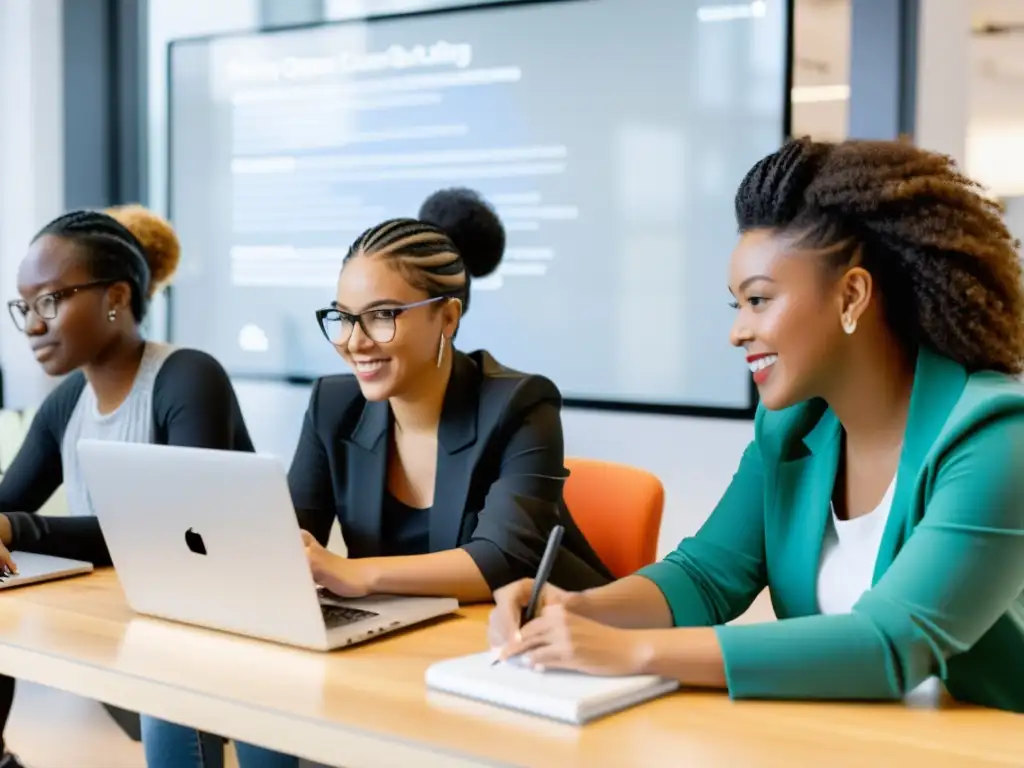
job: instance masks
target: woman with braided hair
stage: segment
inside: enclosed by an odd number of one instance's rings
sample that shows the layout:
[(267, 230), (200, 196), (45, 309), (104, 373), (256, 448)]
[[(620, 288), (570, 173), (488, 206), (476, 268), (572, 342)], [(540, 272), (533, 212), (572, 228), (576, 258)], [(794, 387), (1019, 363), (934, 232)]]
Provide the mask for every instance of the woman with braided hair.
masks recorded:
[[(231, 382), (217, 360), (202, 352), (146, 341), (140, 327), (155, 291), (174, 274), (181, 250), (175, 232), (165, 220), (138, 206), (124, 206), (105, 212), (85, 210), (64, 214), (48, 224), (35, 236), (18, 270), (18, 297), (7, 302), (11, 319), (25, 335), (37, 361), (48, 375), (65, 377), (42, 403), (16, 456), (0, 482), (0, 564), (15, 570), (18, 551), (34, 552), (111, 565), (110, 556), (79, 470), (76, 445), (84, 438), (249, 451), (253, 449)], [(69, 515), (50, 517), (36, 513), (61, 484), (66, 492)], [(7, 719), (14, 696), (14, 679), (0, 675), (0, 733)], [(6, 752), (0, 737), (0, 768), (19, 768), (17, 757)]]
[[(748, 172), (735, 197), (740, 236), (728, 273), (737, 313), (730, 340), (744, 350), (760, 395), (754, 435), (722, 500), (702, 528), (661, 562), (602, 588), (572, 592), (547, 587), (543, 615), (521, 628), (517, 617), (532, 584), (522, 581), (497, 592), (490, 637), (506, 656), (523, 654), (533, 665), (608, 674), (650, 673), (677, 678), (685, 685), (727, 689), (733, 698), (772, 698), (892, 700), (946, 692), (958, 700), (1024, 713), (1024, 387), (1013, 377), (1024, 369), (1024, 292), (1017, 248), (992, 202), (946, 158), (903, 143), (850, 141), (837, 144), (798, 140), (761, 160)], [(730, 626), (767, 586), (779, 621)]]
[[(577, 525), (562, 498), (565, 471), (560, 392), (547, 378), (506, 368), (485, 351), (461, 352), (454, 341), (471, 300), (472, 280), (494, 272), (503, 257), (506, 232), (495, 210), (473, 189), (440, 189), (425, 200), (415, 218), (389, 219), (367, 229), (352, 242), (340, 268), (335, 299), (315, 313), (321, 332), (353, 372), (320, 378), (313, 387), (299, 442), (289, 473), (289, 484), (314, 580), (336, 594), (351, 597), (379, 594), (457, 597), (460, 603), (489, 601), (494, 590), (536, 571), (553, 527), (561, 525), (565, 531), (550, 579), (567, 589), (583, 589), (610, 582), (612, 577)], [(223, 750), (208, 748), (208, 740), (188, 727), (151, 717), (141, 719), (148, 768), (215, 768), (223, 765)], [(298, 768), (300, 759), (252, 744), (234, 744), (240, 768)], [(348, 551), (344, 558), (323, 548), (337, 519)]]

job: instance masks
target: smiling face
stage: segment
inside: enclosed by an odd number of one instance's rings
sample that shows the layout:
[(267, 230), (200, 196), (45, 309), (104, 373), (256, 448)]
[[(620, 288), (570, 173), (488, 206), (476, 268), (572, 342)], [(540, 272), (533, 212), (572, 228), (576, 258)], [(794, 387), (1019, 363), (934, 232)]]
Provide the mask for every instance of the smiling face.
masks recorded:
[(343, 320), (339, 323), (338, 350), (357, 375), (362, 393), (367, 400), (376, 401), (412, 395), (418, 388), (433, 381), (439, 369), (437, 363), (442, 334), (445, 338), (446, 355), (450, 355), (450, 341), (457, 327), (460, 315), (459, 301), (449, 299), (432, 300), (430, 295), (410, 284), (403, 274), (388, 259), (360, 255), (349, 259), (344, 265), (338, 282), (336, 308), (349, 315), (359, 315), (363, 321), (350, 324)]
[(731, 333), (731, 343), (744, 349), (762, 404), (775, 411), (828, 392), (831, 381), (842, 375), (844, 351), (852, 338), (844, 332), (841, 318), (855, 321), (862, 316), (870, 300), (871, 278), (862, 268), (855, 267), (837, 276), (831, 275), (818, 253), (793, 248), (791, 239), (767, 230), (753, 230), (743, 234), (730, 260), (729, 287), (735, 299), (737, 313)]
[(24, 329), (37, 361), (50, 376), (64, 375), (95, 360), (116, 338), (121, 324), (108, 322), (108, 314), (112, 308), (126, 317), (130, 312), (130, 289), (123, 283), (97, 284), (78, 245), (68, 239), (46, 234), (32, 243), (18, 270), (18, 292), (28, 307), (39, 307), (41, 297), (52, 295), (56, 302), (56, 317), (44, 318), (32, 310), (24, 318)]

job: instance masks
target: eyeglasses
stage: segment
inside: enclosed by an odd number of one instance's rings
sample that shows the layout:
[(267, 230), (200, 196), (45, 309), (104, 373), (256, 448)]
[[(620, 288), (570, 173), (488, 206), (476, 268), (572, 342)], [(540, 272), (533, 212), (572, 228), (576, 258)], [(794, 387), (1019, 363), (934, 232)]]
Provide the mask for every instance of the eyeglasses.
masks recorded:
[(81, 291), (91, 289), (108, 286), (117, 281), (101, 280), (70, 286), (36, 297), (31, 303), (18, 299), (8, 301), (8, 308), (11, 318), (18, 330), (23, 332), (26, 330), (28, 313), (33, 310), (42, 320), (54, 320), (57, 316), (60, 302)]
[(319, 325), (326, 339), (336, 347), (343, 347), (347, 344), (357, 323), (365, 335), (375, 343), (383, 344), (391, 342), (395, 338), (397, 327), (397, 318), (406, 311), (450, 298), (451, 297), (435, 297), (430, 299), (394, 307), (368, 309), (360, 313), (353, 314), (334, 307), (317, 310), (315, 314)]

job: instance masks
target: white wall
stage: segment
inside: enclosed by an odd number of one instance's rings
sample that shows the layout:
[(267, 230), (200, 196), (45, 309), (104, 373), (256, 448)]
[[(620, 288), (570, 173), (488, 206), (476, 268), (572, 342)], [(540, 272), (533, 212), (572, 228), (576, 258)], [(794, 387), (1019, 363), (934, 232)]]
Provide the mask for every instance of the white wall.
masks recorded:
[(1005, 220), (1011, 232), (1016, 238), (1024, 240), (1024, 197), (1012, 197), (1003, 199), (1003, 203), (1005, 207)]
[(51, 383), (36, 364), (23, 335), (18, 332), (6, 315), (6, 301), (16, 295), (16, 271), (33, 233), (63, 210), (63, 110), (61, 38), (62, 28), (61, 0), (0, 0), (0, 298), (4, 306), (0, 320), (0, 366), (4, 372), (5, 404), (16, 407), (36, 403)]
[(919, 6), (915, 141), (921, 147), (950, 155), (966, 169), (971, 100), (971, 20), (969, 4), (961, 0), (932, 0)]

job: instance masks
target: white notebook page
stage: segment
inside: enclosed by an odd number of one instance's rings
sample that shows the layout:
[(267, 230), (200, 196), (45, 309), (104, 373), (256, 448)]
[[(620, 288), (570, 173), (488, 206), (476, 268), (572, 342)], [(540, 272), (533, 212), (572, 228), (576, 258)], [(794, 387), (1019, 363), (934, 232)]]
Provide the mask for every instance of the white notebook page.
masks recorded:
[(427, 672), (427, 683), (429, 687), (568, 722), (582, 722), (673, 690), (679, 686), (677, 682), (653, 676), (604, 677), (557, 670), (535, 671), (520, 663), (508, 662), (493, 665), (494, 655), (490, 651), (436, 663)]

